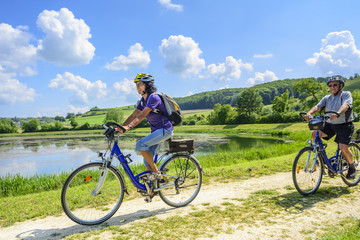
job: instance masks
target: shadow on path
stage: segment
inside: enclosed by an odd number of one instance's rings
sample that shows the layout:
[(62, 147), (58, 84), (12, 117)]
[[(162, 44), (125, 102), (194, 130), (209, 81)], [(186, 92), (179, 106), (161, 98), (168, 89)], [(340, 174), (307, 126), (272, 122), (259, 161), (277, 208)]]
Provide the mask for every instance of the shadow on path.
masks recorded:
[[(41, 230), (43, 229), (36, 229), (20, 233), (16, 237), (16, 239), (32, 240), (39, 239), (60, 239), (73, 234), (88, 232), (93, 231), (100, 230), (107, 227), (111, 225), (122, 226), (126, 225), (140, 219), (146, 218), (163, 214), (175, 210), (175, 208), (170, 208), (166, 209), (164, 208), (151, 211), (147, 210), (138, 210), (137, 212), (124, 215), (116, 216), (111, 218), (107, 221), (101, 224), (92, 226), (86, 226), (78, 224), (70, 227), (64, 228), (58, 227), (60, 228), (47, 229)], [(121, 208), (118, 210), (121, 211)]]
[(293, 192), (270, 198), (266, 199), (263, 199), (263, 202), (270, 201), (275, 201), (275, 204), (285, 209), (286, 212), (297, 214), (304, 212), (304, 210), (314, 208), (316, 203), (323, 202), (341, 197), (341, 196), (346, 195), (351, 193), (349, 187), (343, 186), (345, 187), (339, 186), (331, 186), (329, 187), (325, 187), (321, 188), (314, 194), (306, 197), (301, 195), (297, 192)]

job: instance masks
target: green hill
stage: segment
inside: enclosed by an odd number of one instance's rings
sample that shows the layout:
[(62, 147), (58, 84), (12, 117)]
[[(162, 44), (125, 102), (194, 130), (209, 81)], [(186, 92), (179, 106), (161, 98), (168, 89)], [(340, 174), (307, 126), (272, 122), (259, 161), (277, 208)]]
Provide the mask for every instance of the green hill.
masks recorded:
[(353, 92), (354, 90), (359, 89), (360, 89), (360, 77), (358, 77), (356, 78), (347, 80), (345, 83), (345, 85), (344, 90)]
[[(175, 98), (175, 101), (180, 105), (182, 109), (186, 110), (195, 109), (212, 109), (216, 103), (220, 103), (221, 105), (228, 104), (235, 106), (240, 94), (245, 88), (232, 88), (230, 89), (225, 89), (219, 90), (200, 93), (185, 97)], [(287, 90), (289, 90), (291, 96), (298, 97), (298, 93), (293, 91), (292, 86), (294, 82), (298, 81), (298, 79), (287, 79), (283, 80), (279, 80), (262, 84), (259, 84), (252, 87), (260, 92), (258, 93), (262, 96), (264, 105), (272, 104), (273, 99), (277, 96), (279, 96)]]

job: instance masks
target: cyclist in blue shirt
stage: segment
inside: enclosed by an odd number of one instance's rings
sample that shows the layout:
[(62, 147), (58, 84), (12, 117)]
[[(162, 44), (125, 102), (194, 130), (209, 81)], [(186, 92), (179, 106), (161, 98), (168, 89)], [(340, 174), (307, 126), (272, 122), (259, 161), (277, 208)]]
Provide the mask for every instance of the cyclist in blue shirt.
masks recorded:
[[(146, 118), (150, 124), (151, 128), (151, 133), (137, 142), (135, 150), (141, 153), (144, 159), (144, 163), (147, 171), (152, 171), (152, 173), (147, 175), (150, 181), (161, 178), (161, 174), (158, 169), (154, 161), (153, 157), (158, 148), (160, 143), (170, 138), (173, 133), (173, 126), (170, 120), (165, 116), (153, 112), (153, 110), (157, 109), (161, 112), (166, 113), (165, 106), (160, 97), (156, 93), (156, 88), (154, 84), (154, 78), (150, 74), (140, 73), (135, 77), (134, 82), (136, 85), (138, 93), (142, 96), (135, 110), (126, 120), (122, 125), (126, 131), (130, 130)], [(120, 132), (123, 132), (120, 128), (115, 129)]]
[[(343, 154), (346, 160), (349, 164), (349, 168), (348, 173), (346, 177), (353, 180), (356, 176), (356, 171), (353, 160), (353, 156), (351, 152), (348, 147), (351, 140), (352, 135), (354, 131), (352, 107), (353, 98), (352, 100), (351, 92), (347, 91), (341, 91), (344, 86), (344, 81), (342, 77), (338, 76), (332, 76), (327, 82), (331, 94), (327, 95), (321, 99), (319, 103), (310, 110), (304, 118), (309, 122), (311, 118), (311, 115), (325, 108), (325, 111), (334, 111), (339, 114), (331, 114), (329, 120), (325, 124), (324, 129), (320, 131), (320, 137), (328, 140), (336, 134), (335, 142), (339, 143), (339, 147)], [(313, 133), (313, 139), (315, 136), (315, 130)]]

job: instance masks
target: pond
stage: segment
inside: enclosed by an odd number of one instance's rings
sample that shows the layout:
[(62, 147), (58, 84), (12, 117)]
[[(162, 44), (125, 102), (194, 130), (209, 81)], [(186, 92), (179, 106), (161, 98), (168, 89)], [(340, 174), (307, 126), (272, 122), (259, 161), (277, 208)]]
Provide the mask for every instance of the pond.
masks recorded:
[[(23, 176), (31, 176), (37, 174), (52, 174), (75, 169), (81, 165), (98, 159), (97, 154), (99, 151), (103, 151), (107, 149), (108, 143), (104, 137), (100, 135), (99, 136), (63, 137), (26, 138), (6, 139), (0, 139), (0, 176), (12, 175), (19, 174)], [(236, 151), (240, 149), (254, 147), (267, 147), (279, 142), (280, 140), (269, 138), (257, 138), (240, 135), (225, 136), (202, 134), (184, 134), (182, 135), (177, 135), (172, 139), (181, 139), (183, 138), (195, 140), (195, 155), (198, 155), (211, 153), (229, 151)], [(141, 163), (143, 158), (134, 151), (136, 141), (143, 137), (142, 135), (134, 135), (129, 134), (120, 136), (119, 145), (124, 155), (130, 153), (135, 165)], [(161, 152), (166, 151), (162, 145)]]

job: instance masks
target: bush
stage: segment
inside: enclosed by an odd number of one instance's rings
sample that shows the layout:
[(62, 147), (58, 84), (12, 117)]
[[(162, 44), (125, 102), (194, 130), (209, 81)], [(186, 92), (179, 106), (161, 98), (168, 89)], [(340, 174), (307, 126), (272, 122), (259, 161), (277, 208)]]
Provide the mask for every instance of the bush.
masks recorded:
[(4, 119), (0, 120), (0, 133), (16, 133), (17, 131), (17, 127), (15, 123), (7, 119)]
[(24, 132), (34, 132), (38, 130), (39, 126), (39, 120), (37, 119), (32, 119), (28, 122), (24, 122), (22, 126), (23, 133)]
[(259, 117), (256, 122), (259, 123), (286, 123), (297, 122), (301, 122), (302, 120), (300, 117), (298, 112), (293, 112), (281, 113), (275, 112), (273, 113), (268, 115), (262, 116)]
[(80, 125), (79, 130), (87, 130), (91, 129), (91, 125), (87, 122), (86, 122), (81, 126)]
[(238, 115), (236, 119), (236, 123), (240, 124), (244, 124), (255, 123), (257, 118), (257, 115), (253, 113), (253, 114), (250, 115), (250, 116), (243, 114)]

